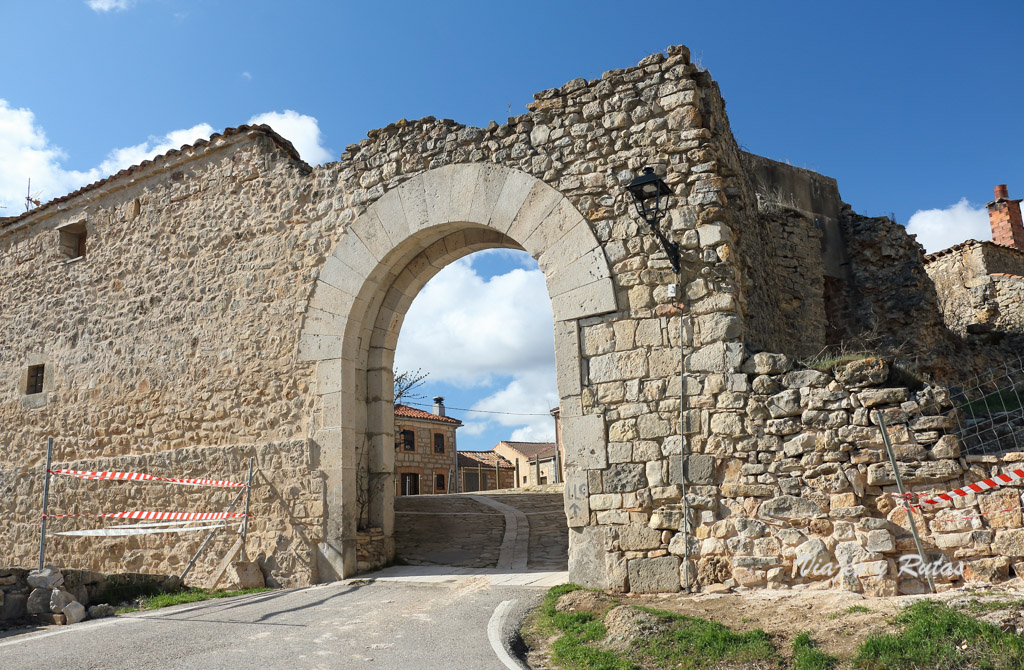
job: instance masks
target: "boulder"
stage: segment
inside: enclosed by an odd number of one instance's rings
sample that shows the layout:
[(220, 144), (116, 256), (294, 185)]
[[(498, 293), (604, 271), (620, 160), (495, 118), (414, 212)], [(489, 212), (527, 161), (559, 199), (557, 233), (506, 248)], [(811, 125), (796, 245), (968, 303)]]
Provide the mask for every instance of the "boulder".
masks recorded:
[(114, 606), (104, 603), (92, 606), (88, 608), (88, 614), (89, 618), (94, 619), (104, 618), (112, 616), (115, 614)]
[(265, 586), (265, 582), (263, 574), (255, 563), (246, 561), (235, 561), (230, 564), (225, 574), (229, 590), (236, 590), (257, 588), (261, 588)]
[(27, 613), (31, 615), (40, 615), (44, 613), (50, 613), (50, 603), (52, 592), (51, 588), (36, 587), (30, 594), (26, 603)]
[(48, 566), (40, 570), (34, 570), (28, 573), (27, 580), (29, 585), (38, 588), (50, 589), (61, 585), (65, 581), (62, 573), (52, 566)]
[(74, 595), (63, 589), (56, 588), (52, 590), (49, 604), (50, 606), (50, 611), (56, 614), (63, 614), (65, 607), (72, 602), (76, 602)]
[(63, 614), (66, 619), (66, 623), (73, 624), (83, 621), (86, 617), (86, 609), (82, 604), (76, 601), (72, 601), (63, 607)]
[(23, 593), (6, 593), (3, 599), (2, 607), (0, 607), (0, 621), (13, 621), (23, 619), (27, 616), (27, 603), (28, 595)]

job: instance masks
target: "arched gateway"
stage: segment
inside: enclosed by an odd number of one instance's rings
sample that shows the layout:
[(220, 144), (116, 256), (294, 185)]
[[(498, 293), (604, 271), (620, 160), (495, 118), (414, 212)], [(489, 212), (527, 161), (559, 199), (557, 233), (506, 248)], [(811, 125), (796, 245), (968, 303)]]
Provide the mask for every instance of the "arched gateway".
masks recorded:
[(320, 551), (338, 576), (354, 573), (359, 487), (378, 493), (369, 496), (369, 522), (391, 537), (393, 530), (394, 416), (392, 390), (394, 353), (404, 316), (420, 289), (446, 265), (473, 252), (493, 248), (523, 249), (536, 259), (545, 277), (554, 315), (557, 381), (567, 442), (567, 469), (575, 469), (580, 438), (604, 440), (603, 422), (598, 416), (599, 431), (587, 430), (580, 399), (582, 385), (578, 320), (618, 309), (608, 261), (589, 224), (565, 196), (527, 173), (497, 165), (477, 163), (445, 166), (419, 174), (377, 200), (345, 232), (323, 266), (310, 300), (299, 344), (299, 359), (316, 362), (317, 398), (310, 436), (320, 447), (328, 489), (338, 494), (329, 498), (341, 502), (328, 508), (327, 539)]

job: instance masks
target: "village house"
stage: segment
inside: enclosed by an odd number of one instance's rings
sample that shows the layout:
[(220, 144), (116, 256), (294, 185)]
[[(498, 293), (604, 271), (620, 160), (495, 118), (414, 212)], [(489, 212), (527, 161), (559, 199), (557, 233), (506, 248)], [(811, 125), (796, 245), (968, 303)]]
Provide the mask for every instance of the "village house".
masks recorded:
[(501, 441), (492, 450), (513, 464), (515, 471), (515, 488), (560, 482), (563, 478), (561, 464), (564, 459), (559, 445), (551, 442), (531, 442)]
[(452, 492), (451, 483), (456, 467), (456, 430), (463, 425), (461, 421), (445, 415), (444, 397), (434, 397), (433, 413), (400, 404), (395, 406), (395, 451), (396, 495), (444, 494)]
[(458, 492), (471, 492), (513, 488), (515, 484), (515, 470), (513, 464), (493, 451), (480, 452), (474, 451), (463, 451), (458, 453), (458, 472), (457, 479), (459, 483)]

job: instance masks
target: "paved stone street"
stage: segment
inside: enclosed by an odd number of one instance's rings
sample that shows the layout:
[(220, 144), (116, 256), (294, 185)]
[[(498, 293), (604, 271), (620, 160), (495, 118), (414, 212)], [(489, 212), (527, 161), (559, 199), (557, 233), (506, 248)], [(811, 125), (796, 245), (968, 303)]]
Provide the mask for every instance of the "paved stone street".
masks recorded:
[(504, 570), (522, 570), (563, 571), (567, 569), (568, 553), (568, 533), (562, 495), (557, 493), (489, 493), (476, 494), (405, 496), (396, 498), (396, 552), (405, 562), (415, 565), (444, 565), (468, 568), (496, 568)]
[(465, 577), (434, 584), (401, 583), (355, 580), (297, 590), (277, 591), (86, 622), (81, 624), (25, 632), (0, 638), (0, 667), (19, 670), (50, 669), (74, 670), (85, 669), (135, 670), (159, 668), (202, 668), (206, 669), (287, 668), (294, 670), (329, 668), (391, 670), (414, 668), (418, 670), (501, 670), (505, 668), (489, 642), (488, 624), (499, 604), (513, 600), (512, 610), (522, 611), (542, 597), (542, 588), (490, 586), (487, 578)]

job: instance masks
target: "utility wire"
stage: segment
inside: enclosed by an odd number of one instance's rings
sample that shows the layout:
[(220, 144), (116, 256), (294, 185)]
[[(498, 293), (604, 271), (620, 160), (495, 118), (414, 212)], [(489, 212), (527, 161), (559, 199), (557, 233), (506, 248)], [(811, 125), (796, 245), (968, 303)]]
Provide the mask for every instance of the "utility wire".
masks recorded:
[[(480, 410), (444, 406), (446, 410), (452, 410), (464, 412), (469, 412), (504, 415), (519, 416), (550, 416), (550, 413), (520, 413), (496, 411)], [(432, 404), (411, 402), (412, 401), (406, 401), (399, 404), (414, 405), (422, 407), (432, 407)]]

